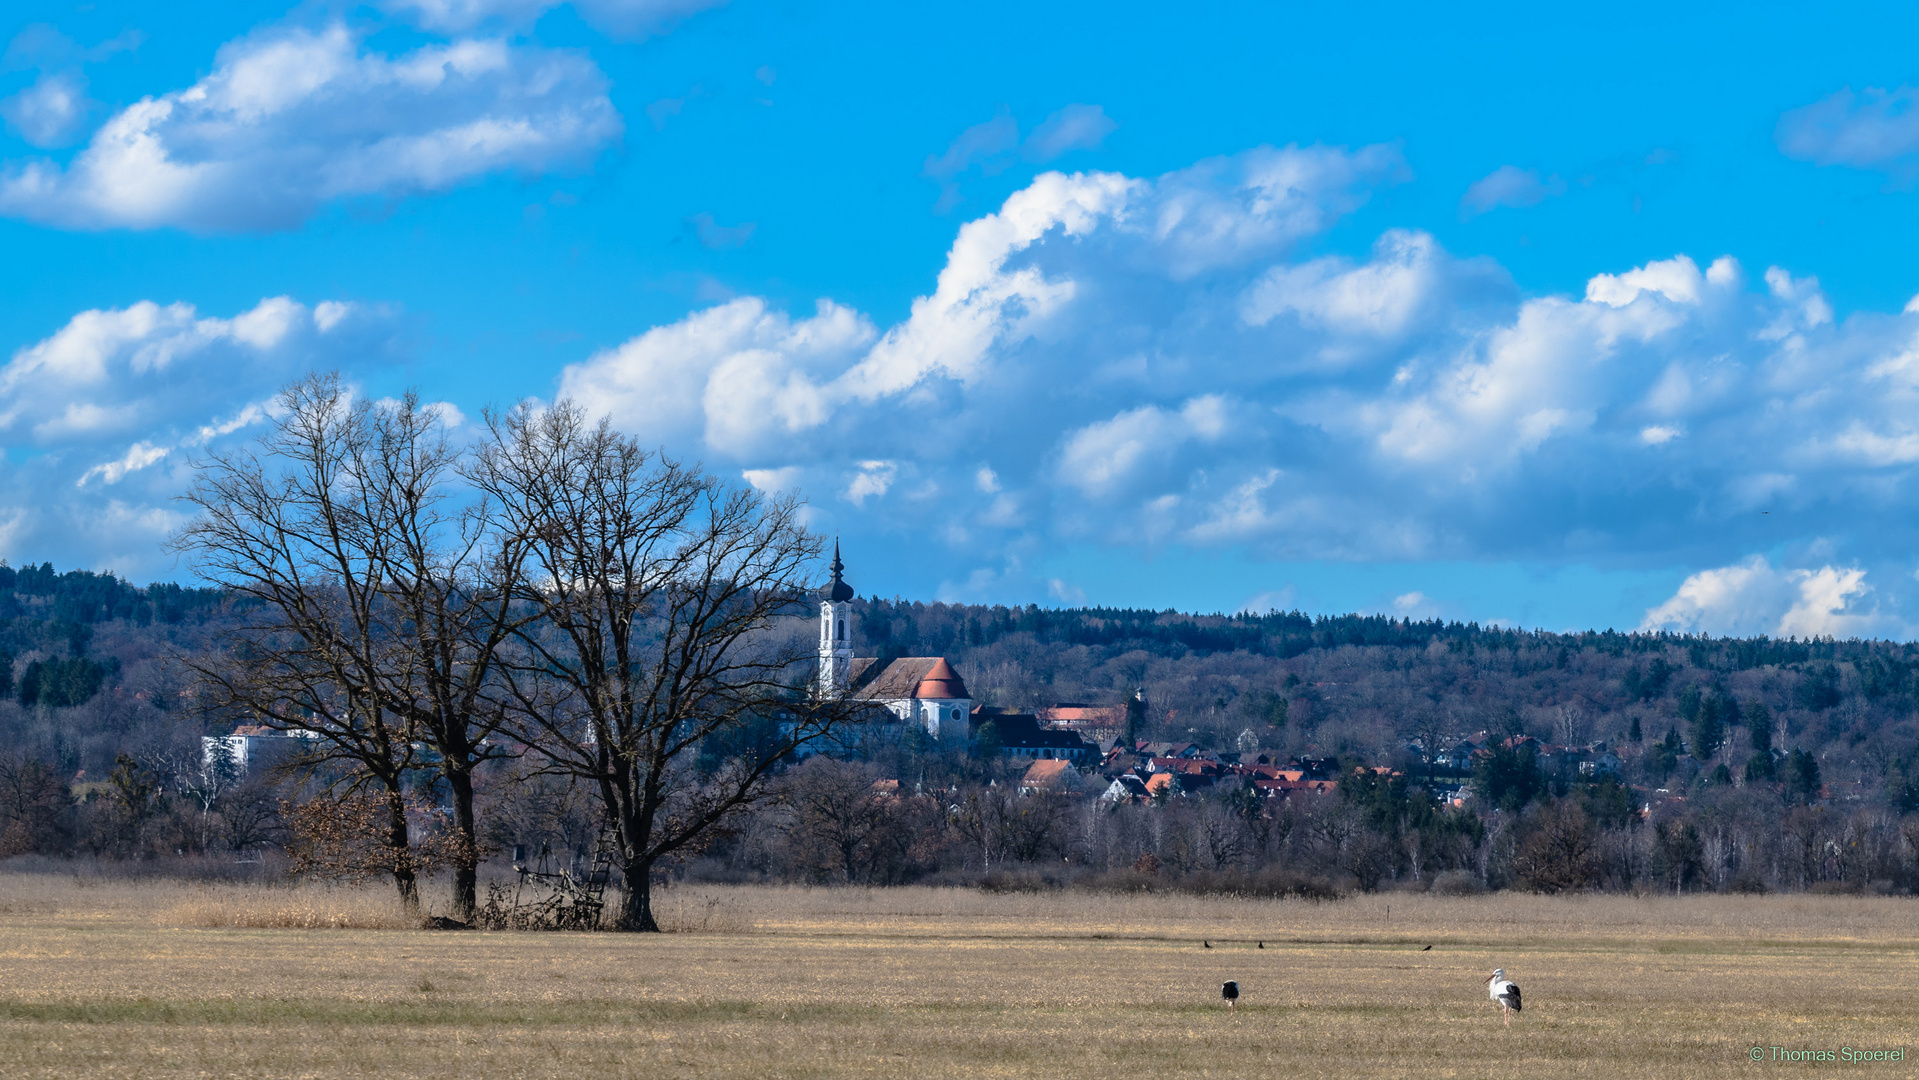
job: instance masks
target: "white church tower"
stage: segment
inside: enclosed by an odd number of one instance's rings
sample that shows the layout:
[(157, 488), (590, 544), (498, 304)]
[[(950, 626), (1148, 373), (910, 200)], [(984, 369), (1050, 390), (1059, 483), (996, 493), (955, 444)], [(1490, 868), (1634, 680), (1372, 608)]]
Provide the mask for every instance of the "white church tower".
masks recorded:
[(850, 624), (854, 591), (842, 580), (843, 566), (836, 540), (831, 581), (821, 594), (818, 691), (821, 697), (836, 697), (845, 693), (850, 685), (853, 653), (850, 641)]

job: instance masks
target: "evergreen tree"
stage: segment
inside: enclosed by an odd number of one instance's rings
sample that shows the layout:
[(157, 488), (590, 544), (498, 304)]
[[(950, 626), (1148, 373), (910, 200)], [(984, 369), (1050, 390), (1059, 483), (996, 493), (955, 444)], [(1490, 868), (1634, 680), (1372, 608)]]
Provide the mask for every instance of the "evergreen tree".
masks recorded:
[(1677, 700), (1678, 713), (1682, 722), (1689, 726), (1697, 721), (1702, 705), (1704, 696), (1698, 683), (1685, 688), (1680, 694)]
[(1136, 690), (1126, 701), (1124, 739), (1129, 750), (1136, 745), (1141, 736), (1146, 725), (1148, 711), (1142, 688)]
[(1698, 702), (1690, 722), (1691, 747), (1693, 755), (1703, 762), (1712, 758), (1724, 741), (1725, 729), (1719, 694), (1707, 695)]
[(1763, 702), (1753, 702), (1746, 711), (1746, 723), (1751, 748), (1756, 752), (1765, 754), (1769, 760), (1772, 747), (1772, 718), (1769, 710)]
[(1786, 795), (1791, 802), (1810, 804), (1821, 797), (1822, 782), (1821, 773), (1817, 760), (1813, 755), (1802, 749), (1796, 749), (1791, 753), (1786, 764)]
[(1676, 728), (1670, 728), (1667, 736), (1653, 747), (1652, 752), (1647, 755), (1647, 767), (1656, 783), (1664, 783), (1676, 766), (1678, 758), (1684, 750)]
[(1536, 746), (1528, 740), (1516, 749), (1499, 742), (1492, 746), (1489, 753), (1476, 764), (1472, 784), (1475, 795), (1483, 805), (1514, 812), (1547, 793), (1546, 779), (1538, 764)]
[(18, 690), (18, 699), (21, 706), (30, 708), (38, 703), (40, 698), (43, 665), (38, 661), (33, 661), (28, 664), (19, 681)]

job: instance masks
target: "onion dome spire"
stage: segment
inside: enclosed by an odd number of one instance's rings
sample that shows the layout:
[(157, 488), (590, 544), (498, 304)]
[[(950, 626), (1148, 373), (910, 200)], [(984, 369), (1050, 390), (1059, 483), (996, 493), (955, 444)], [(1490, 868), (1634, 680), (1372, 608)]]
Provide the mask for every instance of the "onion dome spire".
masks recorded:
[(854, 598), (856, 594), (852, 588), (844, 582), (842, 576), (844, 568), (840, 555), (839, 544), (836, 538), (833, 559), (830, 567), (832, 576), (830, 583), (822, 592), (823, 598), (832, 602), (846, 602)]

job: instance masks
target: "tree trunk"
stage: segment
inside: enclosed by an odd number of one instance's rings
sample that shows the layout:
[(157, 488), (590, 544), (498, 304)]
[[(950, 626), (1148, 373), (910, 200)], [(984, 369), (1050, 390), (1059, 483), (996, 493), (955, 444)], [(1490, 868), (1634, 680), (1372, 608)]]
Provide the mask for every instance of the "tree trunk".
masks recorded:
[(615, 929), (631, 932), (661, 932), (652, 910), (650, 890), (650, 863), (632, 862), (623, 867), (621, 908)]
[(410, 914), (418, 913), (419, 901), (417, 878), (413, 868), (408, 824), (403, 796), (397, 788), (390, 788), (387, 794), (389, 817), (387, 843), (394, 853), (393, 877), (403, 905)]
[(471, 773), (464, 771), (449, 771), (446, 776), (452, 794), (455, 826), (460, 841), (453, 874), (453, 897), (451, 918), (471, 924), (477, 909), (477, 865), (479, 857), (474, 809), (474, 791)]

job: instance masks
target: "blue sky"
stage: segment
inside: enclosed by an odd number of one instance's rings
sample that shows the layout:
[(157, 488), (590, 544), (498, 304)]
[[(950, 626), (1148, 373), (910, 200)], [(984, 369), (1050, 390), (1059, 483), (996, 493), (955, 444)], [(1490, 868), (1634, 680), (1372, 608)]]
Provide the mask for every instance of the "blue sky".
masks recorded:
[(0, 22), (0, 346), (0, 549), (10, 559), (115, 569), (140, 580), (181, 574), (162, 548), (195, 452), (257, 435), (275, 387), (305, 370), (338, 368), (375, 396), (412, 386), (472, 417), (486, 404), (567, 395), (731, 479), (805, 494), (817, 528), (844, 536), (854, 584), (867, 593), (979, 601), (1366, 610), (1543, 625), (1912, 637), (1919, 620), (1913, 465), (1919, 462), (1919, 263), (1919, 121), (1910, 11), (1890, 6), (1611, 6), (1602, 13), (1490, 4), (1466, 15), (1432, 6), (971, 4), (962, 15), (918, 5), (678, 0), (387, 0), (377, 3), (27, 3)]

